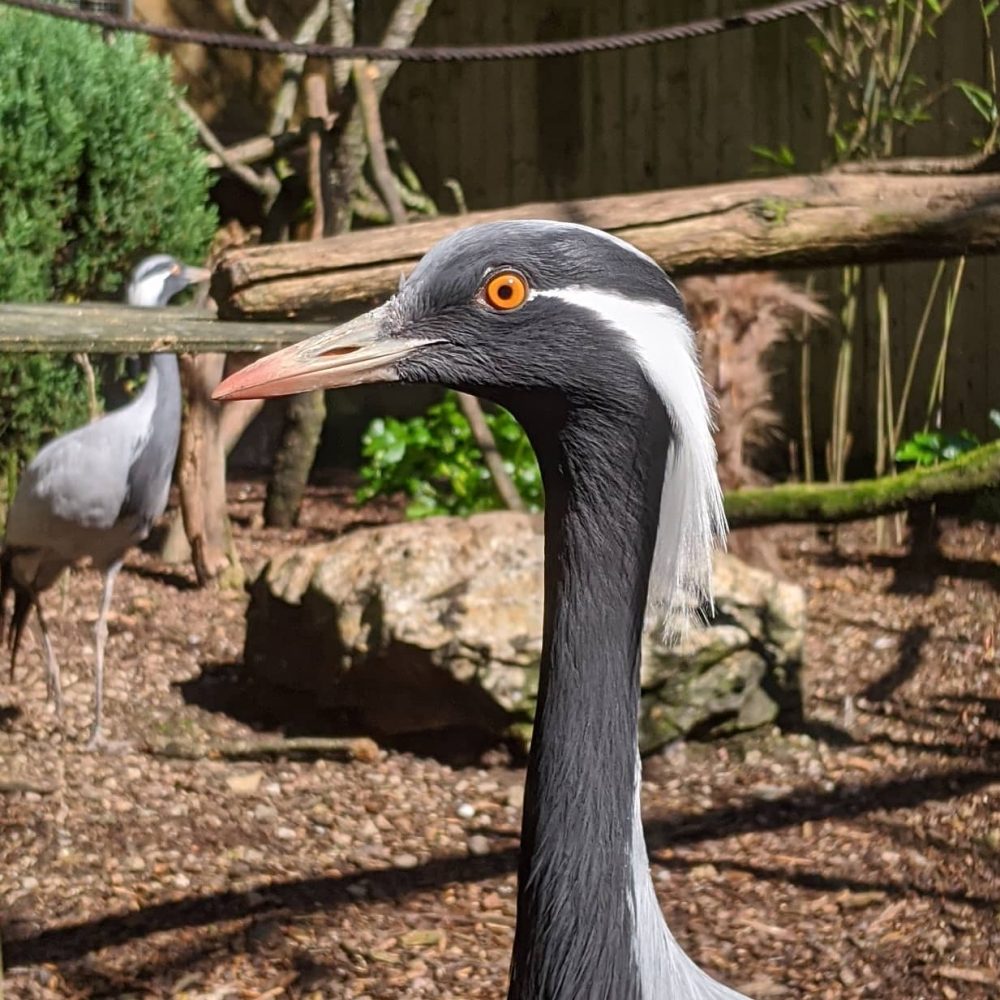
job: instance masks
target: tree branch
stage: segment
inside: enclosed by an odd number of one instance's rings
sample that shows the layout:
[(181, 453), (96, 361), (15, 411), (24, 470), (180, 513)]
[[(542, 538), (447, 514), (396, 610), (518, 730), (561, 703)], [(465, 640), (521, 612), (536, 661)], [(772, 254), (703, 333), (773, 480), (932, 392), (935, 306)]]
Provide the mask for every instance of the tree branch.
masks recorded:
[(344, 761), (357, 760), (370, 762), (378, 759), (379, 749), (374, 740), (366, 737), (275, 737), (256, 740), (242, 740), (222, 741), (199, 745), (174, 741), (147, 745), (146, 752), (152, 755), (185, 760), (198, 760), (208, 758), (230, 760), (254, 760), (267, 757), (304, 755), (326, 757)]
[[(274, 136), (283, 133), (286, 129), (294, 111), (306, 59), (304, 55), (289, 54), (282, 56), (283, 66), (283, 81), (275, 102), (270, 125), (270, 131)], [(296, 44), (307, 44), (315, 42), (329, 15), (329, 0), (318, 0), (314, 6), (301, 23), (294, 37)]]
[(387, 156), (379, 108), (379, 99), (376, 93), (374, 82), (377, 69), (365, 60), (355, 60), (352, 65), (354, 82), (357, 93), (368, 149), (373, 174), (394, 225), (402, 225), (407, 221), (406, 213)]
[(751, 527), (781, 523), (834, 523), (868, 518), (930, 503), (944, 498), (973, 494), (985, 489), (1000, 486), (1000, 440), (971, 451), (951, 461), (932, 467), (916, 468), (898, 475), (839, 484), (787, 484), (767, 488), (730, 491), (725, 494), (726, 512), (732, 528)]
[(280, 183), (274, 175), (262, 176), (241, 162), (231, 157), (221, 142), (191, 105), (182, 97), (178, 95), (175, 100), (181, 111), (193, 121), (204, 144), (218, 159), (219, 163), (254, 190), (271, 200), (280, 188)]
[(486, 421), (479, 400), (474, 396), (461, 392), (457, 393), (460, 407), (469, 425), (476, 443), (483, 455), (485, 462), (502, 501), (507, 508), (517, 511), (526, 511), (526, 506), (514, 483), (508, 474), (496, 445), (494, 437)]

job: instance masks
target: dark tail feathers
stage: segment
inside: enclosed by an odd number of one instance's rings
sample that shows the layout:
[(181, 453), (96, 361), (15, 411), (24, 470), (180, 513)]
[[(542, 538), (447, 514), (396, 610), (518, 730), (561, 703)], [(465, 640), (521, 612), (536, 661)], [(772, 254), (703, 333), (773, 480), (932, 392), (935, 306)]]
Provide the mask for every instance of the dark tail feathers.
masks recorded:
[[(34, 602), (33, 596), (30, 590), (15, 581), (13, 573), (13, 552), (8, 548), (0, 552), (0, 639), (5, 637), (7, 644), (11, 651), (10, 676), (13, 680), (20, 643), (30, 610)], [(14, 595), (12, 615), (8, 626), (6, 620), (7, 597), (10, 592)]]

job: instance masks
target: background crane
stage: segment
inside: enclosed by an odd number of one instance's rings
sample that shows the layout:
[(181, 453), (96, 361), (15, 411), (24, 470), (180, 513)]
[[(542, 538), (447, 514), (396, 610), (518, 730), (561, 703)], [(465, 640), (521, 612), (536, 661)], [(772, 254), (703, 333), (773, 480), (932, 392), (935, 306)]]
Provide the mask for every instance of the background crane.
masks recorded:
[[(104, 576), (95, 636), (95, 681), (94, 714), (89, 746), (102, 743), (103, 668), (108, 614), (115, 579), (127, 548), (143, 540), (166, 505), (179, 441), (182, 399), (177, 360), (172, 354), (153, 355), (145, 387), (129, 404), (47, 443), (25, 469), (9, 511), (0, 561), (0, 633), (3, 628), (8, 593), (13, 593), (13, 607), (7, 633), (13, 674), (23, 630), (32, 607), (36, 608), (45, 660), (48, 690), (58, 716), (62, 715), (63, 703), (59, 669), (39, 596), (54, 584), (67, 566), (88, 559)], [(208, 270), (185, 265), (165, 254), (145, 258), (131, 273), (125, 301), (136, 307), (162, 307), (189, 284), (208, 279)]]

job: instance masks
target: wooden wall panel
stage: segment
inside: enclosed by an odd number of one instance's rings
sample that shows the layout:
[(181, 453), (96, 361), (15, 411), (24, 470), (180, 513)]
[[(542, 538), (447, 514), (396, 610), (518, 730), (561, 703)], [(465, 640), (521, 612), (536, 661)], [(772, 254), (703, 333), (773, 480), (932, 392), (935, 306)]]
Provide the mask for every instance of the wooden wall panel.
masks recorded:
[[(828, 157), (825, 96), (817, 61), (806, 42), (813, 30), (807, 19), (798, 18), (760, 28), (626, 52), (511, 63), (403, 67), (391, 87), (386, 106), (387, 130), (397, 136), (434, 196), (449, 209), (452, 201), (440, 186), (446, 177), (458, 177), (473, 209), (549, 198), (566, 198), (705, 183), (743, 177), (761, 166), (749, 147), (790, 145), (802, 170), (816, 170)], [(747, 8), (749, 0), (498, 0), (492, 3), (436, 0), (419, 39), (424, 42), (496, 42), (575, 37), (664, 24)], [(1000, 259), (969, 261), (950, 352), (944, 423), (988, 435), (987, 410), (1000, 404)], [(868, 269), (852, 374), (853, 456), (863, 468), (873, 452), (878, 332), (874, 293), (882, 279), (891, 296), (892, 365), (897, 399), (935, 265), (915, 264)], [(986, 51), (976, 3), (960, 0), (945, 17), (935, 43), (923, 45), (918, 71), (938, 87), (955, 77), (984, 80)], [(972, 135), (983, 132), (963, 97), (949, 92), (931, 121), (914, 129), (899, 152), (933, 154), (970, 151)], [(813, 416), (818, 443), (828, 435), (836, 332), (817, 331), (814, 345)], [(919, 424), (941, 329), (941, 303), (934, 310), (910, 408), (910, 430)], [(797, 351), (775, 358), (788, 434), (798, 436)], [(837, 306), (838, 272), (816, 274), (817, 287)], [(362, 8), (365, 18), (377, 25), (390, 0), (373, 0)]]

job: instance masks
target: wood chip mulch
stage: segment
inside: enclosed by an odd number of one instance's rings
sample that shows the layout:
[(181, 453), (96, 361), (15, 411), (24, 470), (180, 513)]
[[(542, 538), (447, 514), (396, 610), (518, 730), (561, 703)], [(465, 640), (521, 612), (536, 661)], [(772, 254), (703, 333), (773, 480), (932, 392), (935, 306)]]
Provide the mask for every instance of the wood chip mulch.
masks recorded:
[[(145, 752), (148, 745), (330, 735), (333, 719), (248, 684), (239, 671), (246, 595), (197, 590), (187, 567), (165, 567), (148, 553), (136, 552), (119, 578), (108, 643), (108, 735), (128, 745), (116, 754), (83, 751), (90, 714), (92, 638), (100, 581), (83, 571), (47, 599), (69, 707), (61, 733), (46, 704), (40, 654), (28, 638), (14, 684), (0, 671), (0, 919), (6, 1000), (53, 998), (433, 998), (502, 1000), (512, 936), (522, 769), (499, 749), (439, 748), (438, 755), (384, 748), (351, 762), (320, 754), (241, 760), (169, 758)], [(760, 732), (719, 744), (677, 744), (646, 762), (644, 803), (654, 877), (671, 929), (696, 960), (754, 998), (965, 1000), (1000, 996), (1000, 535), (995, 526), (947, 524), (940, 557), (917, 567), (895, 543), (877, 546), (873, 524), (841, 529), (834, 541), (805, 528), (772, 533), (785, 575), (808, 588), (810, 620), (806, 652), (804, 722), (793, 730)], [(398, 505), (352, 509), (343, 485), (312, 490), (300, 529), (281, 533), (260, 527), (260, 486), (235, 483), (230, 494), (242, 552), (249, 564), (288, 544), (319, 540), (356, 525), (398, 518)]]

